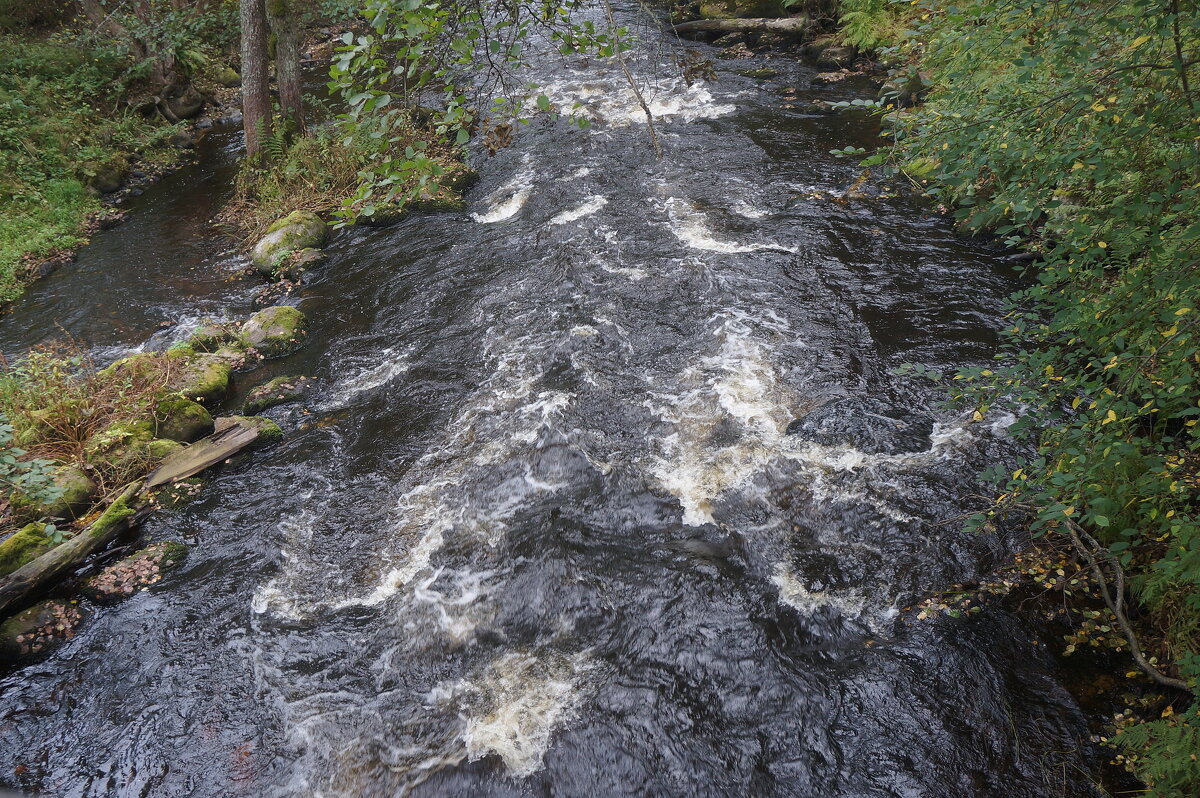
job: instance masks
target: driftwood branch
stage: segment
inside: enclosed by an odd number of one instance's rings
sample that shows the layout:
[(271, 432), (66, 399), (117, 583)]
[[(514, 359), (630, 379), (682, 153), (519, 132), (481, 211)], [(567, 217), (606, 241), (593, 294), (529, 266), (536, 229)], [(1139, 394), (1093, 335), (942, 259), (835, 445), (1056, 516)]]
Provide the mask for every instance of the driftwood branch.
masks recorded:
[(8, 615), (33, 593), (58, 581), (79, 567), (89, 556), (102, 549), (119, 535), (137, 524), (150, 510), (148, 504), (137, 504), (136, 498), (142, 487), (139, 481), (127, 487), (96, 521), (67, 541), (45, 553), (0, 580), (0, 617)]
[[(652, 113), (641, 92), (626, 62), (618, 40), (615, 47), (615, 55), (627, 81), (645, 115), (650, 139), (658, 160), (663, 159), (663, 150), (654, 127), (654, 121)], [(604, 0), (607, 19), (613, 36), (617, 37), (617, 26), (610, 0)]]
[(813, 27), (810, 17), (806, 14), (787, 18), (763, 18), (698, 20), (674, 25), (673, 30), (677, 35), (700, 34), (759, 33), (771, 33), (791, 37), (802, 38), (807, 36)]
[[(1132, 655), (1139, 668), (1156, 682), (1166, 687), (1187, 691), (1191, 689), (1186, 682), (1163, 674), (1148, 661), (1143, 654), (1137, 637), (1124, 611), (1124, 601), (1125, 579), (1123, 569), (1113, 556), (1077, 523), (1069, 519), (1064, 519), (1075, 549), (1087, 562), (1099, 586), (1103, 599), (1115, 618), (1130, 647)], [(1113, 570), (1116, 588), (1111, 592), (1097, 555), (1103, 558)]]

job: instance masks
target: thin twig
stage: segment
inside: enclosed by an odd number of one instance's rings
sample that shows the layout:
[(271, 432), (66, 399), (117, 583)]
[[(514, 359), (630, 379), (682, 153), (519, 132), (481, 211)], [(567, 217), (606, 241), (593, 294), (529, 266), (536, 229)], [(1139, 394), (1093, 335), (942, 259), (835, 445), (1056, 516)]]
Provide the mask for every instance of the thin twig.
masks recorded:
[(627, 81), (646, 117), (651, 141), (657, 157), (660, 161), (663, 157), (663, 149), (655, 131), (653, 116), (636, 83), (633, 76), (626, 63), (621, 50), (620, 41), (617, 35), (617, 27), (610, 0), (604, 0), (604, 4), (608, 21), (613, 34), (615, 54)]
[[(1140, 669), (1155, 681), (1164, 686), (1190, 692), (1191, 688), (1185, 681), (1164, 675), (1145, 658), (1141, 650), (1137, 637), (1124, 612), (1124, 596), (1125, 580), (1123, 570), (1118, 562), (1089, 534), (1080, 525), (1068, 518), (1063, 518), (1067, 527), (1077, 552), (1088, 562), (1100, 588), (1103, 599), (1115, 618), (1130, 647), (1132, 656)], [(1096, 557), (1096, 552), (1101, 552), (1114, 571), (1116, 584), (1116, 598), (1110, 593), (1108, 583)]]

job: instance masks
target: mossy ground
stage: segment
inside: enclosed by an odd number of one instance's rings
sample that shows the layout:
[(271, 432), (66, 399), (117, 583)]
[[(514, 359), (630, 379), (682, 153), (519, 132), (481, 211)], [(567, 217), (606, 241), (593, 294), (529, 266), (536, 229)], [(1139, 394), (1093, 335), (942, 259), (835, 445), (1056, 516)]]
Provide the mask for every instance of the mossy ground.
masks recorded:
[(0, 35), (0, 302), (14, 299), (35, 274), (31, 267), (55, 254), (78, 247), (87, 241), (89, 217), (101, 209), (100, 199), (86, 186), (102, 166), (138, 152), (144, 164), (165, 164), (177, 158), (177, 151), (167, 145), (175, 128), (158, 119), (127, 111), (124, 103), (130, 64), (126, 56), (114, 48), (87, 47), (68, 35)]

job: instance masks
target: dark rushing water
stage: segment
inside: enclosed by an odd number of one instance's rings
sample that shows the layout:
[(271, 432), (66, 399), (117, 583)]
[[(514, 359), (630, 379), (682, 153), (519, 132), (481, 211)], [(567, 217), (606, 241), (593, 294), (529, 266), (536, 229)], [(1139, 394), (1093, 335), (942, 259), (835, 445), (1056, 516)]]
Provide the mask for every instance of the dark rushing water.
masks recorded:
[[(861, 97), (861, 82), (809, 87), (812, 70), (782, 58), (768, 87), (735, 74), (762, 61), (718, 62), (721, 81), (687, 88), (674, 76), (669, 43), (655, 65), (642, 56), (668, 157), (656, 163), (635, 107), (614, 70), (548, 62), (538, 77), (554, 100), (583, 99), (604, 122), (585, 132), (538, 120), (496, 157), (484, 160), (468, 214), (413, 217), (393, 229), (339, 233), (322, 277), (297, 298), (314, 330), (304, 351), (240, 381), (244, 388), (273, 373), (313, 373), (323, 386), (306, 407), (273, 411), (290, 433), (282, 444), (216, 476), (196, 503), (148, 523), (145, 539), (185, 539), (192, 551), (184, 571), (115, 608), (99, 610), (80, 636), (50, 658), (0, 680), (0, 783), (57, 796), (394, 795), (446, 796), (1087, 796), (1085, 723), (1044, 650), (1015, 619), (999, 611), (907, 624), (895, 612), (918, 595), (976, 575), (1005, 556), (1013, 541), (965, 535), (951, 519), (971, 506), (975, 472), (1006, 451), (1001, 421), (969, 427), (943, 415), (928, 452), (888, 456), (807, 444), (782, 433), (789, 420), (835, 395), (867, 396), (926, 411), (936, 396), (889, 373), (907, 359), (948, 367), (990, 356), (998, 306), (1015, 281), (998, 256), (953, 236), (947, 224), (908, 200), (834, 203), (855, 172), (826, 151), (870, 139), (870, 124), (855, 116), (816, 117), (781, 107), (772, 86), (802, 86), (801, 100)], [(256, 286), (205, 232), (236, 157), (233, 133), (211, 136), (205, 161), (148, 190), (128, 224), (98, 236), (77, 263), (35, 287), (0, 328), (0, 349), (13, 353), (62, 327), (109, 354), (142, 343), (165, 320), (248, 313)]]

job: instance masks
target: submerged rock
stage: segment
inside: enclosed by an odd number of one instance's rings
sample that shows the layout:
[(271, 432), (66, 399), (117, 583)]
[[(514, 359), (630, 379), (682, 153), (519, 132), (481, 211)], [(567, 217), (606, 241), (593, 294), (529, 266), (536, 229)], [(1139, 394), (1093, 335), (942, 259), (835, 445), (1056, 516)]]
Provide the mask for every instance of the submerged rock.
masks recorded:
[(279, 357), (291, 353), (300, 347), (307, 333), (305, 316), (299, 310), (291, 306), (277, 305), (265, 309), (253, 315), (243, 326), (240, 337), (242, 344), (253, 349), (266, 358)]
[(823, 445), (848, 445), (863, 452), (877, 454), (894, 454), (930, 450), (933, 421), (931, 417), (896, 408), (876, 400), (851, 397), (846, 397), (828, 402), (802, 418), (795, 419), (788, 426), (787, 433)]
[(76, 604), (57, 600), (49, 600), (37, 604), (5, 621), (0, 627), (0, 656), (11, 661), (45, 653), (73, 637), (77, 629), (84, 619), (84, 613)]
[(83, 594), (96, 603), (110, 603), (131, 595), (136, 591), (145, 589), (161, 580), (165, 573), (183, 563), (187, 553), (187, 547), (179, 542), (167, 541), (154, 544), (131, 555), (104, 569), (94, 576), (86, 580), (83, 586)]
[(183, 396), (174, 396), (161, 399), (155, 406), (154, 415), (156, 423), (156, 433), (158, 437), (185, 443), (189, 443), (211, 433), (213, 429), (213, 420), (208, 410), (200, 404)]
[(40, 523), (34, 522), (27, 525), (0, 543), (0, 577), (9, 574), (53, 548), (56, 544), (44, 533), (45, 527)]
[(257, 270), (267, 278), (274, 279), (279, 276), (279, 272), (288, 257), (301, 250), (320, 247), (326, 239), (328, 228), (325, 222), (315, 213), (301, 210), (292, 213), (271, 225), (264, 236), (255, 245), (252, 251), (251, 260)]
[(307, 391), (309, 386), (307, 377), (280, 376), (251, 390), (247, 397), (244, 410), (248, 414), (252, 414), (276, 405), (300, 399)]

